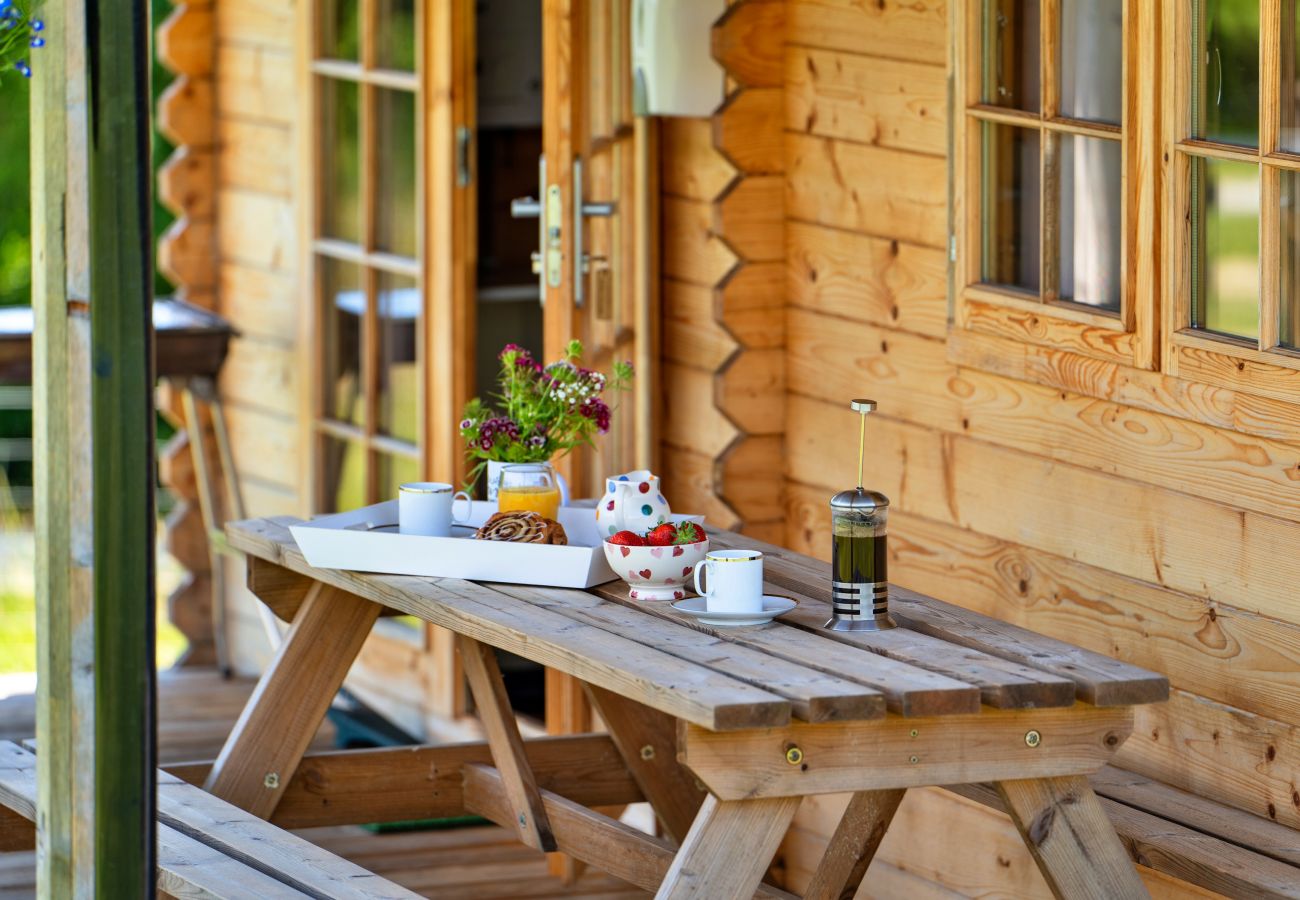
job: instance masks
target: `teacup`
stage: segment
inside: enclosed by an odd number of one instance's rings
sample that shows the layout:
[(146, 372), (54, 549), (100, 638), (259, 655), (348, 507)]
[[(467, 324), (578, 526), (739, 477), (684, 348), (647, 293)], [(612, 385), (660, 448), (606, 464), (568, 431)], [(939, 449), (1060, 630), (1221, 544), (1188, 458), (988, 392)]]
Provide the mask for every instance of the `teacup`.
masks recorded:
[(464, 524), (468, 517), (458, 519), (453, 516), (453, 503), (460, 499), (472, 504), (471, 498), (464, 491), (456, 492), (452, 484), (432, 482), (412, 482), (399, 485), (399, 533), (443, 537), (450, 536), (453, 524)]
[(763, 553), (755, 550), (714, 550), (707, 553), (704, 559), (695, 566), (694, 585), (697, 593), (705, 598), (706, 609), (711, 612), (754, 613), (763, 610)]

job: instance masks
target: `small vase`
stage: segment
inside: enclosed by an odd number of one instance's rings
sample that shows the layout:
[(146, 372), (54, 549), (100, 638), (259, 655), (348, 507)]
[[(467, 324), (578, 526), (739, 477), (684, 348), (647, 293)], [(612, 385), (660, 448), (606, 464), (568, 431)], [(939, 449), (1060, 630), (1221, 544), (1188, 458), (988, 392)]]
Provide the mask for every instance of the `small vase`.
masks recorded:
[[(498, 493), (501, 470), (512, 463), (503, 461), (489, 460), (487, 464), (486, 477), (486, 498), (488, 502), (496, 503)], [(570, 502), (569, 488), (565, 479), (557, 472), (556, 477), (561, 496), (561, 506), (568, 506)]]

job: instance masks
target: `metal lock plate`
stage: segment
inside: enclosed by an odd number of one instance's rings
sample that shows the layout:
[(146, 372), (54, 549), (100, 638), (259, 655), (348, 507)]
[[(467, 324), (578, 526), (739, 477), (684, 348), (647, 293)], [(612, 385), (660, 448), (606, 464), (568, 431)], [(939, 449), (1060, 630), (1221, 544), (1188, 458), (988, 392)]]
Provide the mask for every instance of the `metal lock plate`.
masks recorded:
[(594, 302), (594, 315), (597, 320), (608, 321), (613, 318), (613, 284), (612, 271), (608, 259), (597, 257), (591, 260), (591, 285)]
[(556, 288), (560, 286), (562, 277), (561, 223), (563, 219), (563, 211), (560, 188), (556, 185), (552, 185), (547, 188), (546, 197), (546, 243), (545, 254), (546, 282), (549, 287)]

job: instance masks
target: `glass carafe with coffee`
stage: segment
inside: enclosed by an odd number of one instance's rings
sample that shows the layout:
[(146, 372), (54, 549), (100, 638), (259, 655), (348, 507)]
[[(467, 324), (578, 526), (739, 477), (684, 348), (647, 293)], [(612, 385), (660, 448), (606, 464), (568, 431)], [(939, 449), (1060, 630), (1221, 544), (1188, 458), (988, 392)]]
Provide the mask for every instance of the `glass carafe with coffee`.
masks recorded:
[(860, 415), (858, 487), (835, 494), (830, 501), (833, 539), (832, 558), (832, 597), (833, 615), (824, 627), (838, 631), (878, 631), (896, 627), (888, 611), (887, 548), (887, 520), (889, 500), (884, 494), (863, 488), (863, 473), (866, 417), (877, 408), (874, 400), (859, 399), (851, 401), (851, 408)]

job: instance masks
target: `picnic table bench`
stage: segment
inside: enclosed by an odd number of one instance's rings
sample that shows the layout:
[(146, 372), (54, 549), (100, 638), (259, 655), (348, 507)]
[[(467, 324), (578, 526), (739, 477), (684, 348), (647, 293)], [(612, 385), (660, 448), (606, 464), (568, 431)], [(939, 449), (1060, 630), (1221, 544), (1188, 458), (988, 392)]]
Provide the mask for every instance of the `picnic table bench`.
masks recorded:
[[(1061, 897), (1145, 897), (1143, 885), (1086, 777), (1107, 763), (1132, 729), (1133, 705), (1166, 700), (1169, 688), (1164, 676), (909, 591), (892, 588), (891, 612), (902, 627), (879, 633), (829, 632), (820, 627), (830, 613), (828, 567), (816, 560), (727, 532), (710, 531), (714, 547), (761, 548), (769, 587), (796, 598), (799, 608), (768, 626), (713, 630), (663, 604), (630, 602), (620, 581), (585, 591), (316, 569), (305, 562), (282, 517), (228, 524), (229, 545), (247, 554), (249, 588), (291, 627), (219, 756), (210, 766), (187, 774), (217, 796), (257, 815), (302, 826), (472, 811), (516, 831), (521, 841), (545, 852), (558, 849), (664, 897), (782, 896), (784, 892), (760, 883), (803, 795), (850, 791), (854, 796), (805, 897), (852, 896), (908, 787), (992, 783), (1053, 890)], [(358, 751), (315, 757), (300, 771), (307, 745), (377, 617), (405, 613), (453, 630), (487, 744)], [(500, 648), (579, 678), (609, 734), (522, 741), (492, 650)], [(643, 798), (653, 805), (666, 837), (647, 836), (591, 809)]]

